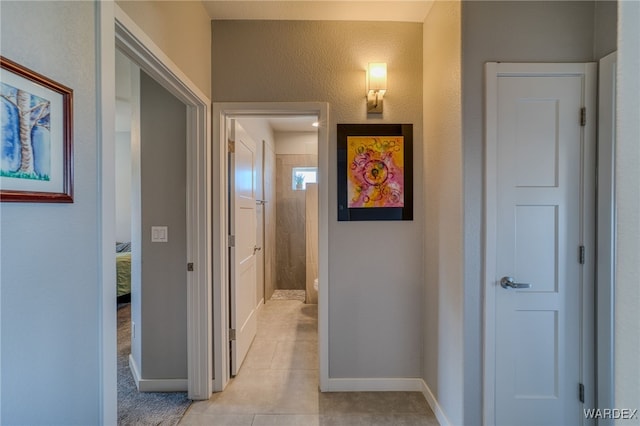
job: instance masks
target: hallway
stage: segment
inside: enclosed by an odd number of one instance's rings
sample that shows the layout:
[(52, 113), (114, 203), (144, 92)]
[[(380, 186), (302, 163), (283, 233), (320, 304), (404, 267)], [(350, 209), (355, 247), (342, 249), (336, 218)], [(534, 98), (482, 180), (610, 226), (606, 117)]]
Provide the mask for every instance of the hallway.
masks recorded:
[(317, 305), (305, 304), (296, 300), (269, 300), (259, 312), (257, 334), (238, 376), (232, 380), (224, 392), (215, 394), (209, 401), (194, 402), (181, 420), (180, 425), (288, 426), (345, 425), (438, 425), (437, 421), (420, 392), (350, 392), (320, 393), (318, 389), (317, 316)]

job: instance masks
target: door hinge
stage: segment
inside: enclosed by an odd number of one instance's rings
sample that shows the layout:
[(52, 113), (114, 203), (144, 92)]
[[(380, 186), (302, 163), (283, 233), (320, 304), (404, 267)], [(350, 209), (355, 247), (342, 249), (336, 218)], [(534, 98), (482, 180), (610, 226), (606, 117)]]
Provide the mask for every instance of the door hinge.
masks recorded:
[(228, 143), (228, 152), (231, 153), (235, 153), (235, 141), (229, 140)]
[(235, 236), (233, 235), (229, 235), (229, 238), (228, 243), (229, 247), (235, 247)]
[(584, 264), (585, 262), (585, 246), (581, 245), (580, 247), (579, 245), (579, 262), (580, 264)]
[(231, 341), (235, 341), (236, 339), (236, 329), (229, 329), (229, 340)]
[(583, 128), (586, 124), (586, 107), (582, 107), (580, 111), (580, 124)]
[(581, 383), (579, 383), (579, 398), (580, 402), (584, 403), (585, 401), (585, 389), (583, 384)]
[(187, 264), (187, 270), (190, 271), (194, 271), (194, 263), (191, 262)]

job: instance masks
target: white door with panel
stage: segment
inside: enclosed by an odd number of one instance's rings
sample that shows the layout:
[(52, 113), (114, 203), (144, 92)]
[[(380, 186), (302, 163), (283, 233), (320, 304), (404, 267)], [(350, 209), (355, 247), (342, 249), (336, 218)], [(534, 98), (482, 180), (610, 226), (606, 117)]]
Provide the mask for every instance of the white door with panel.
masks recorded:
[(257, 276), (256, 247), (256, 144), (236, 121), (232, 119), (231, 128), (231, 139), (233, 148), (229, 150), (229, 176), (230, 224), (230, 306), (231, 374), (236, 375), (239, 370), (257, 331), (256, 304), (256, 282)]
[(585, 261), (585, 250), (593, 251), (592, 225), (593, 178), (591, 125), (586, 128), (586, 101), (591, 98), (594, 67), (589, 64), (557, 64), (555, 69), (548, 64), (489, 64), (487, 68), (488, 129), (487, 152), (487, 177), (488, 200), (496, 207), (488, 207), (488, 220), (495, 220), (493, 228), (488, 228), (488, 258), (494, 260), (487, 273), (488, 296), (493, 298), (495, 318), (486, 325), (494, 328), (494, 405), (496, 425), (577, 425), (583, 422), (584, 383), (593, 381), (584, 376), (592, 357), (585, 340), (585, 318), (594, 318), (584, 309), (593, 309), (584, 292), (594, 287), (586, 281), (593, 279), (593, 263)]

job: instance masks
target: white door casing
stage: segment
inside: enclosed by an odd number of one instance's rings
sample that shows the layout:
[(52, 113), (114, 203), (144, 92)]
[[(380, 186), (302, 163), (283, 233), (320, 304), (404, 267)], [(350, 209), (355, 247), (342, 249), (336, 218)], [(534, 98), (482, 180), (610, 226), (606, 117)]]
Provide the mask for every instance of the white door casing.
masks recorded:
[(194, 263), (195, 269), (187, 275), (187, 330), (188, 398), (195, 400), (209, 399), (212, 390), (211, 377), (213, 372), (211, 318), (212, 241), (211, 162), (211, 101), (194, 83), (190, 81), (134, 21), (116, 3), (107, 1), (96, 6), (98, 12), (100, 75), (99, 79), (101, 112), (98, 122), (100, 153), (100, 177), (101, 199), (100, 203), (102, 295), (101, 316), (101, 343), (102, 347), (101, 370), (102, 389), (101, 416), (102, 424), (114, 424), (117, 417), (116, 378), (116, 333), (114, 276), (115, 268), (113, 248), (115, 219), (113, 207), (115, 197), (113, 173), (115, 166), (113, 146), (115, 124), (115, 51), (116, 47), (170, 92), (187, 105), (187, 159), (188, 163), (187, 188), (187, 254), (189, 261)]
[(329, 377), (328, 372), (328, 326), (329, 322), (328, 303), (328, 244), (329, 202), (327, 181), (329, 173), (329, 105), (325, 102), (260, 102), (256, 103), (213, 103), (213, 161), (216, 167), (212, 177), (213, 187), (218, 189), (216, 207), (213, 211), (213, 302), (213, 367), (212, 388), (216, 391), (224, 390), (229, 381), (229, 352), (228, 348), (229, 308), (229, 262), (227, 240), (228, 218), (228, 167), (226, 142), (230, 133), (228, 123), (230, 118), (276, 116), (294, 116), (309, 115), (316, 116), (321, 124), (318, 130), (319, 225), (319, 268), (318, 277), (320, 281), (318, 308), (318, 340), (320, 389), (324, 391), (328, 390)]
[[(616, 85), (617, 53), (613, 52), (599, 61), (598, 130), (598, 173), (597, 240), (598, 244), (597, 253), (598, 264), (597, 271), (597, 359), (598, 407), (615, 407), (614, 394), (614, 318), (615, 247), (616, 214), (615, 201), (615, 143), (616, 103), (615, 99)], [(614, 419), (598, 419), (598, 426), (614, 425)]]
[[(485, 300), (485, 424), (558, 425), (581, 424), (584, 418), (582, 408), (592, 407), (594, 399), (593, 328), (594, 178), (594, 64), (487, 64), (487, 126)], [(512, 277), (516, 283), (530, 284), (532, 288), (503, 288), (500, 283), (502, 277)], [(586, 106), (587, 115), (585, 125), (581, 126), (581, 109)], [(584, 386), (584, 406), (579, 397), (580, 383)]]
[(235, 331), (235, 338), (231, 338), (231, 375), (237, 375), (257, 331), (256, 300), (256, 283), (257, 275), (256, 248), (256, 144), (242, 127), (233, 119), (231, 127), (233, 148), (229, 155), (229, 200), (230, 206), (229, 225), (230, 235), (234, 241), (230, 248), (230, 328)]

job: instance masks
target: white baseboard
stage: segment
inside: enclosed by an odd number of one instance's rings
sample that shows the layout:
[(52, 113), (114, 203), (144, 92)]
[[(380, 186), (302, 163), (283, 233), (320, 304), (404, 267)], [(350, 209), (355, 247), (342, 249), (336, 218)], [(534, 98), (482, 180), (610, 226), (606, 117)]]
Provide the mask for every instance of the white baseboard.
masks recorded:
[(129, 354), (129, 366), (137, 387), (140, 392), (184, 392), (188, 391), (188, 379), (142, 379), (137, 365), (133, 357)]
[(134, 381), (139, 391), (139, 381), (141, 380), (141, 376), (139, 372), (139, 369), (132, 355), (131, 353), (128, 358), (130, 370), (133, 376)]
[(374, 391), (422, 391), (422, 379), (412, 378), (328, 378), (325, 391), (332, 392), (351, 392)]
[(420, 379), (421, 385), (421, 391), (435, 415), (438, 421), (441, 426), (450, 426), (451, 424), (445, 413), (430, 389), (424, 380)]

